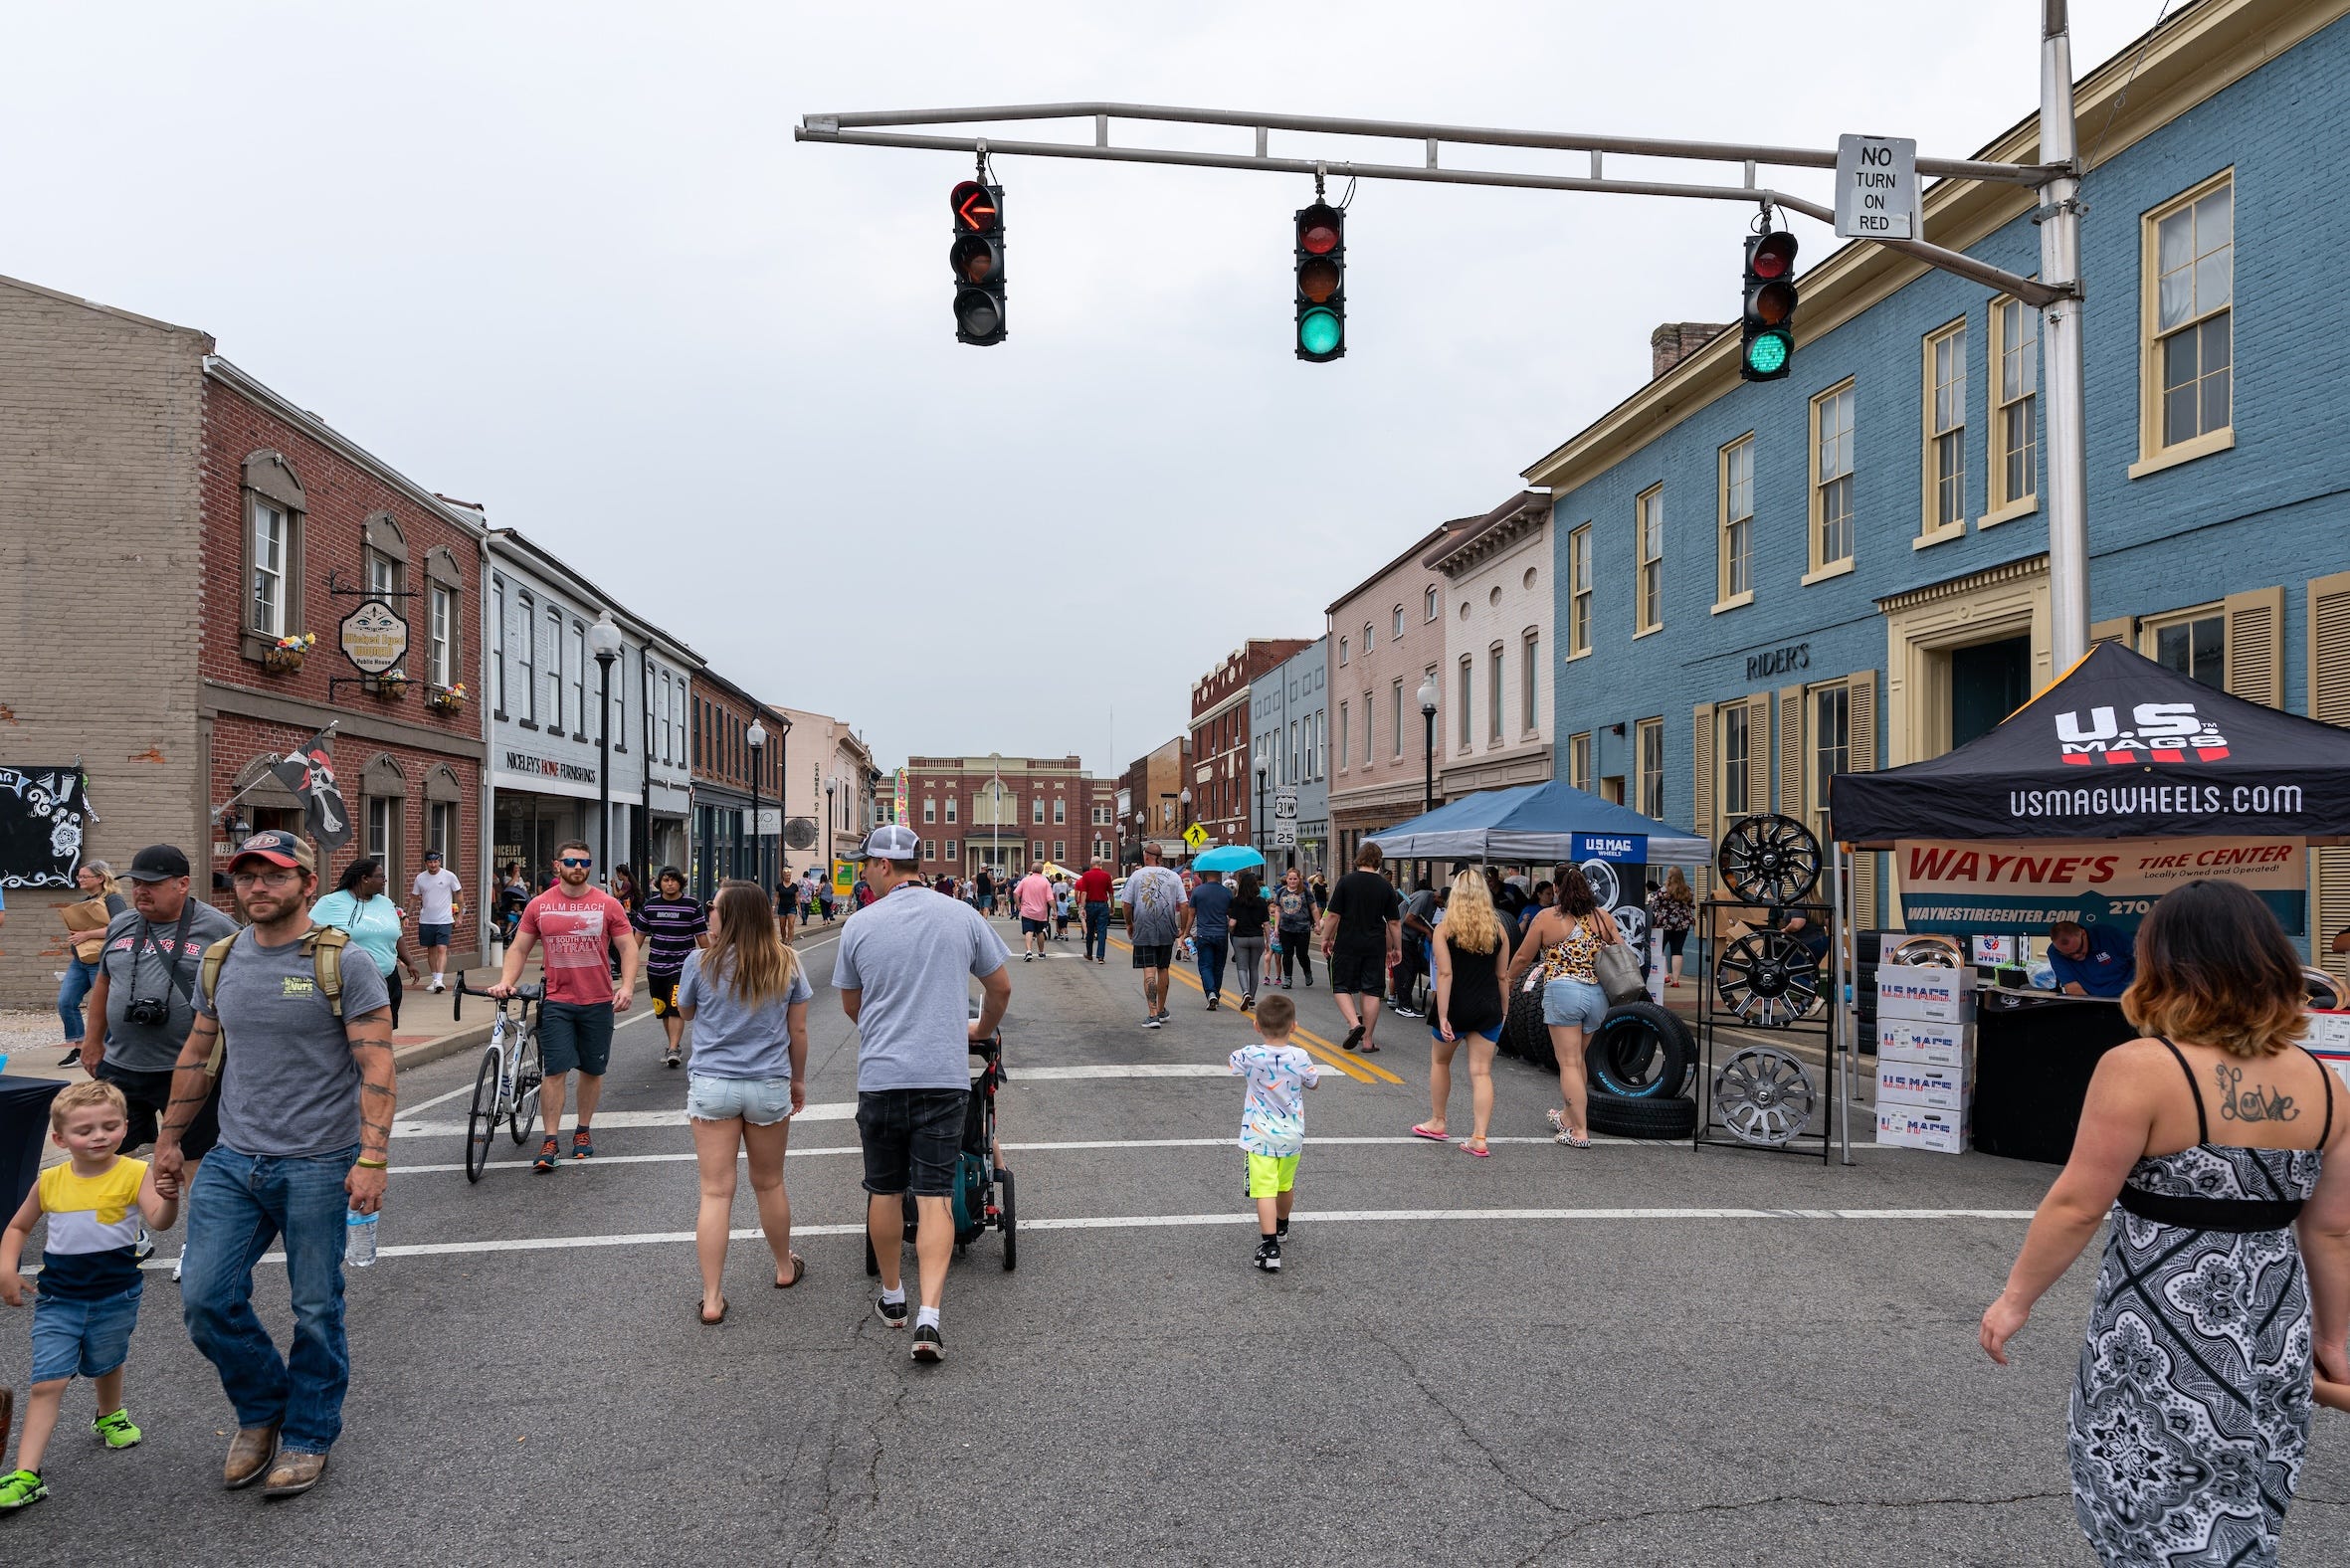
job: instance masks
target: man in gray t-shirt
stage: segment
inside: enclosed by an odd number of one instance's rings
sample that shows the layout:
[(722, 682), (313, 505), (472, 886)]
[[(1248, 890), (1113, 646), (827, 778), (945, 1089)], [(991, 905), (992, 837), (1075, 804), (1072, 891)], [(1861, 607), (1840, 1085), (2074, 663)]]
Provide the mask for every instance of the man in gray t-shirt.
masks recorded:
[[(229, 945), (199, 1016), (177, 1064), (171, 1105), (157, 1140), (152, 1177), (165, 1196), (178, 1196), (184, 1177), (181, 1135), (211, 1086), (207, 1067), (217, 1041), (226, 1053), (218, 1093), (221, 1139), (189, 1185), (182, 1304), (191, 1338), (217, 1369), (239, 1425), (221, 1473), (231, 1488), (264, 1479), (267, 1495), (293, 1495), (317, 1483), (338, 1434), (350, 1367), (343, 1325), (344, 1214), (373, 1215), (383, 1198), (395, 1089), (387, 988), (375, 964), (354, 946), (339, 951), (339, 1005), (327, 994), (320, 936), (307, 914), (317, 882), (312, 851), (293, 834), (269, 830), (246, 839), (229, 865), (232, 887), (249, 926)], [(294, 1322), (292, 1354), (282, 1355), (251, 1307), (257, 1260), (282, 1240)]]
[[(155, 845), (138, 851), (126, 873), (133, 909), (115, 916), (108, 926), (89, 1004), (92, 1019), (104, 1019), (102, 1058), (95, 1042), (85, 1046), (83, 1065), (94, 1077), (112, 1083), (122, 1092), (129, 1112), (123, 1147), (131, 1149), (153, 1142), (170, 1098), (172, 1072), (194, 1023), (194, 993), (200, 955), (212, 943), (238, 929), (229, 916), (190, 894), (190, 869), (184, 854), (170, 845)], [(182, 1145), (189, 1160), (201, 1159), (217, 1134), (208, 1112), (191, 1124)]]
[[(840, 940), (833, 983), (860, 1038), (858, 1114), (869, 1203), (869, 1232), (882, 1286), (877, 1312), (892, 1327), (904, 1326), (908, 1316), (899, 1270), (903, 1221), (902, 1194), (916, 1198), (921, 1301), (912, 1348), (915, 1361), (943, 1361), (938, 1310), (955, 1235), (950, 1204), (970, 1091), (969, 1056), (972, 1044), (993, 1038), (1011, 996), (1008, 952), (981, 915), (958, 901), (934, 896), (918, 880), (920, 841), (911, 828), (891, 823), (873, 830), (861, 852), (866, 880), (878, 897), (850, 917)], [(980, 979), (984, 998), (978, 1019), (968, 1017), (971, 978)]]

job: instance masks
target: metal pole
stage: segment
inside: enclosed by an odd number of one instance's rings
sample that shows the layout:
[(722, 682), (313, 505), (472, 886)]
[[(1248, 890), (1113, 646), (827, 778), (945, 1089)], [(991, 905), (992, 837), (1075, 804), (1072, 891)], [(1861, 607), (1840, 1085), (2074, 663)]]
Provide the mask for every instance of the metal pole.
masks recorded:
[(763, 759), (760, 749), (754, 749), (752, 754), (750, 836), (752, 859), (753, 881), (764, 886), (759, 824), (759, 782), (760, 766)]
[(600, 703), (599, 748), (600, 761), (599, 772), (600, 827), (597, 851), (608, 882), (612, 863), (610, 851), (610, 674), (613, 655), (598, 655)]
[(2089, 623), (2085, 499), (2085, 398), (2080, 288), (2079, 185), (2066, 0), (2043, 0), (2040, 132), (2042, 160), (2069, 171), (2045, 185), (2040, 216), (2043, 283), (2067, 292), (2069, 297), (2042, 305), (2042, 348), (2047, 394), (2051, 638), (2054, 672), (2059, 675), (2087, 652)]
[(1858, 1085), (1858, 1060), (1853, 1001), (1848, 990), (1854, 978), (1851, 956), (1852, 933), (1848, 930), (1845, 874), (1848, 861), (1843, 843), (1835, 839), (1831, 826), (1831, 959), (1832, 989), (1830, 1067), (1831, 1090), (1837, 1097), (1841, 1162), (1851, 1166), (1851, 1098)]
[(1424, 814), (1433, 811), (1433, 742), (1435, 715), (1434, 709), (1424, 709)]

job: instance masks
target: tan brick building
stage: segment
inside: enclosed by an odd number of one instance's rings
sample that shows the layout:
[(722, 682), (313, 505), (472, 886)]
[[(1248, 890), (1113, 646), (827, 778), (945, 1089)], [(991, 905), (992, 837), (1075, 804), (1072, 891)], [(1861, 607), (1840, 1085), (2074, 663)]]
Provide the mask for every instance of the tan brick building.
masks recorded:
[[(358, 831), (336, 865), (372, 846), (393, 855), (400, 889), (430, 843), (441, 843), (471, 889), (482, 886), (483, 717), (477, 705), (435, 706), (429, 692), (477, 683), (482, 567), (478, 528), (354, 443), (215, 356), (208, 334), (0, 278), (0, 766), (82, 766), (95, 812), (82, 854), (120, 863), (147, 842), (181, 845), (203, 889), (237, 827), (285, 822), (295, 802), (270, 782), (230, 804), (274, 759), (333, 720), (333, 756)], [(65, 893), (18, 889), (0, 938), (0, 1005), (41, 1006), (53, 998), (65, 951), (53, 909)], [(409, 612), (408, 684), (398, 691), (358, 682), (335, 650), (336, 625), (371, 584)], [(272, 668), (269, 641), (307, 630), (319, 640), (298, 669)]]
[(1113, 819), (1118, 825), (1119, 858), (1122, 866), (1140, 865), (1144, 841), (1156, 843), (1170, 859), (1182, 854), (1179, 793), (1191, 776), (1189, 736), (1177, 736), (1130, 763), (1119, 779), (1113, 807)]

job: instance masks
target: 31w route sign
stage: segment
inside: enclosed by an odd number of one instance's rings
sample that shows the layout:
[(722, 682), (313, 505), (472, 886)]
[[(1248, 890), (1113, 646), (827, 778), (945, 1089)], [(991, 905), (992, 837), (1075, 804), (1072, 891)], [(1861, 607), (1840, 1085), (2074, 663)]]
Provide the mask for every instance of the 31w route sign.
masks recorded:
[(1834, 232), (1841, 238), (1920, 239), (1922, 226), (1919, 187), (1915, 168), (1916, 140), (1846, 133), (1839, 138)]

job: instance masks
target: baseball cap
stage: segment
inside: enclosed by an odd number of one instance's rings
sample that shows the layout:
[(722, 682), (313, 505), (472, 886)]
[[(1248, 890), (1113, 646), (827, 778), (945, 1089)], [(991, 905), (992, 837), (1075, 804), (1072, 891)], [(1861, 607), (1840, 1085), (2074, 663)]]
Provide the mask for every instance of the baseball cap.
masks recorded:
[(893, 861), (917, 861), (921, 858), (919, 838), (912, 829), (900, 824), (884, 824), (874, 829), (861, 846), (858, 856), (859, 861), (888, 860)]
[(190, 865), (184, 853), (174, 846), (159, 843), (139, 850), (133, 858), (125, 875), (130, 880), (142, 882), (153, 882), (191, 875)]
[(259, 858), (278, 866), (315, 873), (315, 858), (310, 848), (296, 835), (282, 831), (271, 830), (256, 833), (239, 845), (229, 865), (232, 872), (248, 858)]

